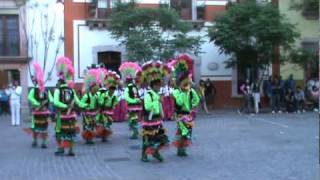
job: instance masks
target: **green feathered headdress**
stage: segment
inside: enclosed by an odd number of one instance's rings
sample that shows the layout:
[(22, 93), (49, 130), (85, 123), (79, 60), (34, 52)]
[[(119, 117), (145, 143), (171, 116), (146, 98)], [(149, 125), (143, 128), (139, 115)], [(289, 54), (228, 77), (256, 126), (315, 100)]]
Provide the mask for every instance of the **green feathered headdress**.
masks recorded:
[(97, 67), (96, 69), (89, 69), (85, 76), (84, 83), (85, 84), (85, 88), (87, 92), (91, 90), (91, 88), (95, 86), (100, 84), (101, 82), (100, 75), (100, 71)]
[(170, 76), (171, 72), (172, 72), (170, 67), (160, 61), (148, 61), (142, 65), (142, 70), (141, 74), (142, 75), (138, 74), (139, 75), (137, 79), (140, 83), (144, 83), (146, 82), (150, 84), (153, 81), (158, 80), (162, 81), (165, 76)]
[(124, 64), (123, 62), (119, 68), (119, 72), (120, 72), (123, 79), (125, 78), (128, 79), (135, 79), (138, 72), (141, 71), (141, 68), (139, 64), (135, 62), (124, 62)]
[(183, 54), (179, 56), (174, 60), (170, 63), (174, 70), (173, 71), (173, 76), (177, 84), (178, 85), (182, 84), (187, 81), (192, 81), (193, 71), (193, 61), (191, 57), (185, 54)]
[(107, 88), (111, 88), (112, 87), (117, 88), (118, 85), (120, 80), (120, 76), (114, 71), (107, 71), (104, 81), (105, 84)]

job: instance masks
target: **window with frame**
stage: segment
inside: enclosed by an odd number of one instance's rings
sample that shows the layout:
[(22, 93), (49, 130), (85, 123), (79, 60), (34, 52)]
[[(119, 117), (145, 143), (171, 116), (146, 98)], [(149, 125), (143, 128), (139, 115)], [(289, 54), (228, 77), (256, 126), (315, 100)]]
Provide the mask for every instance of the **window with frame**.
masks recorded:
[(0, 56), (19, 56), (20, 54), (20, 43), (19, 24), (19, 20), (18, 15), (0, 15)]
[(199, 5), (201, 6), (197, 6), (197, 19), (200, 20), (205, 20), (205, 9), (206, 9), (205, 5)]
[(303, 2), (303, 6), (302, 15), (308, 19), (318, 19), (319, 17), (319, 0), (304, 0)]
[(319, 55), (318, 51), (319, 49), (319, 43), (316, 41), (305, 41), (301, 43), (303, 49), (310, 53), (310, 58), (312, 58), (312, 61), (310, 61), (306, 68), (307, 68), (308, 73), (313, 77), (318, 77), (319, 73), (319, 67), (318, 63)]
[(93, 0), (90, 5), (90, 16), (96, 18), (106, 18), (111, 14), (111, 10), (114, 6), (117, 0)]
[(192, 0), (171, 0), (170, 3), (170, 7), (174, 8), (179, 14), (180, 15), (182, 19), (187, 20), (193, 19), (192, 18)]

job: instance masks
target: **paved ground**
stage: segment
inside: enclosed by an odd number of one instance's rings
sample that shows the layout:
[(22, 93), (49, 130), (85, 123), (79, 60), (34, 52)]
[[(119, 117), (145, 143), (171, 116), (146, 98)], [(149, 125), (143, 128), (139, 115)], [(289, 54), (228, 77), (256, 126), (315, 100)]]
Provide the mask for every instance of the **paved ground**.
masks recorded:
[[(194, 143), (189, 152), (189, 157), (180, 158), (175, 155), (175, 149), (172, 147), (164, 151), (165, 162), (161, 163), (154, 161), (147, 163), (140, 162), (140, 140), (128, 140), (127, 123), (115, 123), (113, 127), (115, 132), (109, 142), (105, 144), (98, 142), (93, 146), (85, 146), (81, 140), (77, 143), (76, 152), (76, 157), (56, 157), (52, 154), (55, 150), (55, 143), (52, 134), (50, 138), (49, 148), (45, 150), (39, 149), (31, 149), (30, 144), (31, 138), (22, 131), (22, 127), (11, 127), (9, 121), (9, 116), (1, 116), (0, 121), (0, 135), (2, 139), (0, 147), (0, 180), (106, 180), (110, 179), (121, 180), (171, 180), (175, 179), (182, 180), (291, 180), (311, 180), (319, 178), (319, 159), (319, 124), (318, 117), (315, 113), (297, 114), (265, 114), (254, 116), (240, 116), (233, 112), (216, 112), (210, 116), (203, 115), (198, 118), (194, 134)], [(164, 125), (169, 129), (170, 137), (173, 137), (175, 126), (174, 122), (168, 122)], [(26, 127), (30, 124), (26, 123), (22, 126)]]

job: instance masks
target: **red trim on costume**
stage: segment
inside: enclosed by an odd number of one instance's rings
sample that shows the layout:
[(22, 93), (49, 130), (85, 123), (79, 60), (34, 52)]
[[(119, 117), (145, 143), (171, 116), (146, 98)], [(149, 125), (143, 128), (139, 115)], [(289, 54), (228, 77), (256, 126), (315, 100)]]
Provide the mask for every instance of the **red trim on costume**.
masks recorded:
[(128, 105), (128, 110), (131, 111), (141, 111), (142, 110), (142, 106), (140, 105)]
[(83, 130), (82, 135), (83, 139), (87, 140), (91, 140), (95, 137), (95, 133), (91, 131), (86, 131), (88, 130), (84, 131)]
[(141, 122), (142, 126), (155, 126), (160, 125), (164, 122), (161, 120), (157, 120), (159, 121), (153, 121), (149, 122), (147, 121), (143, 121)]
[(32, 112), (32, 115), (50, 115), (51, 113), (51, 112), (47, 110), (48, 111), (36, 111)]
[(113, 110), (104, 110), (102, 113), (106, 115), (108, 115), (112, 116), (114, 114)]
[(108, 137), (112, 134), (112, 131), (108, 129), (104, 128), (106, 127), (101, 126), (97, 126), (96, 129), (96, 137), (101, 137), (99, 138)]
[(62, 144), (60, 145), (64, 148), (71, 148), (72, 146), (72, 142), (67, 140), (63, 140)]
[(30, 135), (34, 133), (33, 132), (32, 128), (23, 128), (23, 129), (26, 133)]
[(178, 148), (184, 148), (189, 146), (192, 145), (192, 141), (188, 139), (186, 140), (177, 140), (173, 142), (173, 145)]
[(76, 115), (74, 112), (73, 114), (67, 115), (61, 115), (61, 119), (68, 120), (74, 120), (75, 117), (76, 119)]

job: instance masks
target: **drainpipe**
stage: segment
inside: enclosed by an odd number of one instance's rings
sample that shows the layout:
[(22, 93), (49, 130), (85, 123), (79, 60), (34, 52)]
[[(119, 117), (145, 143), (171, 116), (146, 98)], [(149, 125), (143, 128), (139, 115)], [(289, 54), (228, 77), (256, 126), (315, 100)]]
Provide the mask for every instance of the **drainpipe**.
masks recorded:
[(197, 0), (192, 0), (192, 21), (196, 21), (197, 19)]

